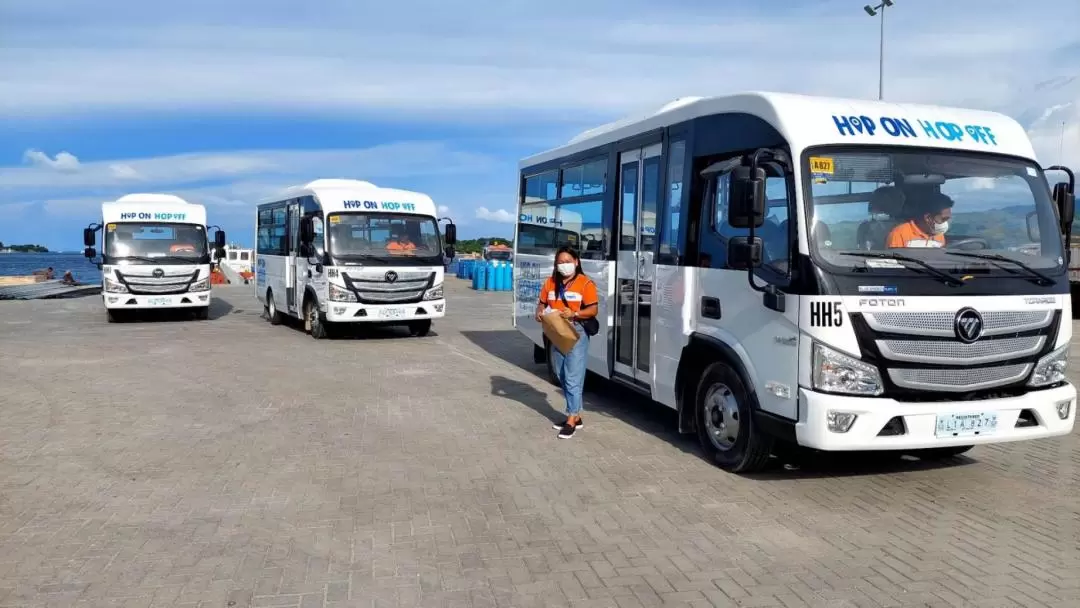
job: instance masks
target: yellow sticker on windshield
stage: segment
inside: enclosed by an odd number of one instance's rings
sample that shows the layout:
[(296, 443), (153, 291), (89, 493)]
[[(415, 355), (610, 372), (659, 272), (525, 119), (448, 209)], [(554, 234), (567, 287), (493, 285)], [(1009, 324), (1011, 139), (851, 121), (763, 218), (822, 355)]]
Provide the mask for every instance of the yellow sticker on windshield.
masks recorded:
[(334, 215), (329, 217), (329, 223), (334, 224), (340, 223), (341, 218), (338, 216)]
[(825, 174), (832, 175), (834, 172), (834, 162), (832, 158), (826, 157), (810, 157), (809, 161), (811, 173), (816, 174)]
[(116, 230), (116, 224), (108, 224), (107, 227), (107, 231), (111, 232)]

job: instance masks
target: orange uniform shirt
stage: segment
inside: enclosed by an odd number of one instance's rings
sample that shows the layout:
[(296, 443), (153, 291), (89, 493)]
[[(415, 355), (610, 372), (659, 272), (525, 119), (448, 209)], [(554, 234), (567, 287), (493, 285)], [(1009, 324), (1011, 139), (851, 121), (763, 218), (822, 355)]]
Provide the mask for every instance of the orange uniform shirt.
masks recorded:
[[(584, 307), (596, 305), (598, 301), (598, 295), (595, 283), (585, 276), (578, 274), (570, 283), (565, 285), (563, 294), (571, 311), (578, 312)], [(542, 287), (539, 301), (553, 309), (562, 310), (567, 308), (560, 297), (555, 282), (549, 276)]]
[(945, 243), (944, 235), (940, 234), (932, 235), (928, 235), (918, 227), (914, 221), (909, 221), (898, 225), (892, 229), (888, 236), (886, 243), (886, 248), (925, 247), (944, 247)]
[(416, 246), (412, 242), (404, 243), (393, 241), (386, 245), (386, 248), (391, 251), (412, 251), (416, 249)]

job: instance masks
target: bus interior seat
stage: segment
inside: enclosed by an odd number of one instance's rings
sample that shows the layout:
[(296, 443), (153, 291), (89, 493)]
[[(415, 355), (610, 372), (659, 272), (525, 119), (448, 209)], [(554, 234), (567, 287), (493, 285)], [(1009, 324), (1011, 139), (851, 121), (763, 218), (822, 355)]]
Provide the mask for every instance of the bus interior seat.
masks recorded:
[(816, 221), (811, 232), (811, 238), (819, 250), (832, 248), (831, 231), (828, 225), (820, 221)]
[[(895, 186), (884, 186), (875, 190), (871, 195), (867, 207), (871, 218), (862, 222), (857, 229), (856, 236), (857, 248), (871, 250), (880, 250), (885, 249), (885, 244), (889, 233), (901, 220), (906, 197), (901, 189)], [(887, 214), (889, 219), (879, 219), (872, 216), (876, 214)]]

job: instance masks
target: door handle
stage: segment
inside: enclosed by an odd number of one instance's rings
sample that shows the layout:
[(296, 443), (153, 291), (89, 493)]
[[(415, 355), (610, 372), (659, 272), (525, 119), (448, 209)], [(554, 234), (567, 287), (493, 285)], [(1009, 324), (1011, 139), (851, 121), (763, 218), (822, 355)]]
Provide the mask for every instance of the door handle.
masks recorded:
[(701, 315), (706, 318), (717, 319), (721, 319), (721, 306), (718, 298), (702, 296), (701, 301)]

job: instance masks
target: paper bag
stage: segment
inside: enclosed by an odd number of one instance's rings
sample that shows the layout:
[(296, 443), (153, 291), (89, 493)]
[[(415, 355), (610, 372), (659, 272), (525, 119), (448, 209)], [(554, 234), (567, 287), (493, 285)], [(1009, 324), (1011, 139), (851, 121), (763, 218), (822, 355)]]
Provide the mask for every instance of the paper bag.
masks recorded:
[(577, 333), (569, 321), (561, 317), (558, 310), (548, 310), (542, 316), (542, 326), (544, 334), (556, 349), (561, 353), (565, 355), (569, 353), (579, 338)]

